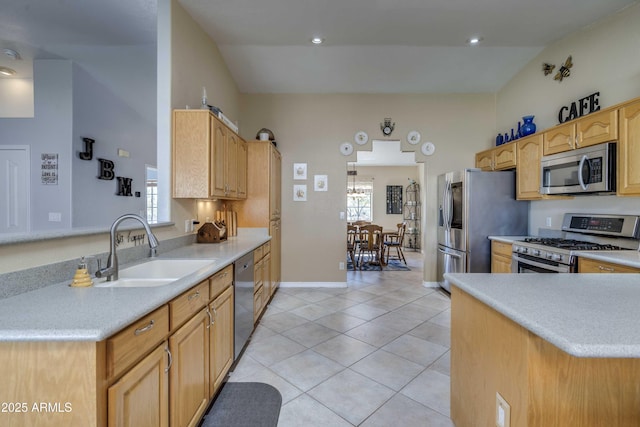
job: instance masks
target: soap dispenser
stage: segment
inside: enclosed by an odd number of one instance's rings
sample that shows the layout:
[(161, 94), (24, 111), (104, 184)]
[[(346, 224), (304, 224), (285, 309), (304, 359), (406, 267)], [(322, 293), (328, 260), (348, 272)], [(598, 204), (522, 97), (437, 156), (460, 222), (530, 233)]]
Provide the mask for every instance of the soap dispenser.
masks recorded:
[(76, 271), (70, 286), (75, 287), (88, 287), (94, 285), (90, 275), (88, 271), (87, 264), (84, 257), (82, 257)]

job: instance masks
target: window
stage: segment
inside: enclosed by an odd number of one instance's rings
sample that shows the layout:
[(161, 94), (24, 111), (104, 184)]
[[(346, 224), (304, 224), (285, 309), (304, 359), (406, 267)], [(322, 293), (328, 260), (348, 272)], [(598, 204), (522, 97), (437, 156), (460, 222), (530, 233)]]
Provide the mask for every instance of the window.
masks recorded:
[(372, 207), (373, 203), (373, 178), (357, 178), (354, 176), (352, 181), (347, 185), (347, 221), (359, 221), (357, 220), (373, 221), (372, 215), (373, 211)]
[(146, 218), (148, 223), (158, 223), (158, 189), (157, 168), (150, 166), (146, 166)]

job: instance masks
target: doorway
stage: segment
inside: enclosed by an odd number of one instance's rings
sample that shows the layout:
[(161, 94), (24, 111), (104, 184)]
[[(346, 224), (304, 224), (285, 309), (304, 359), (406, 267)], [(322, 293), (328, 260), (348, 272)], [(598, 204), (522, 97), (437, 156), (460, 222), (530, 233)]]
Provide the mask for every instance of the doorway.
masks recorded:
[(22, 233), (30, 231), (29, 212), (30, 167), (29, 158), (29, 146), (10, 146), (0, 146), (0, 187), (0, 226), (0, 233)]
[[(411, 274), (401, 274), (402, 279), (423, 283), (422, 271), (424, 262), (422, 248), (423, 212), (421, 188), (424, 180), (424, 163), (415, 162), (415, 152), (401, 152), (401, 141), (373, 140), (371, 151), (357, 151), (357, 161), (346, 163), (347, 175), (347, 221), (364, 220), (380, 225), (385, 230), (396, 230), (398, 224), (405, 223), (409, 233), (405, 233), (402, 249)], [(362, 272), (347, 269), (347, 286), (357, 286), (372, 270)], [(381, 273), (389, 275), (386, 270), (393, 270), (393, 265)], [(393, 248), (390, 253), (393, 257), (397, 252)], [(399, 267), (398, 260), (392, 263)]]

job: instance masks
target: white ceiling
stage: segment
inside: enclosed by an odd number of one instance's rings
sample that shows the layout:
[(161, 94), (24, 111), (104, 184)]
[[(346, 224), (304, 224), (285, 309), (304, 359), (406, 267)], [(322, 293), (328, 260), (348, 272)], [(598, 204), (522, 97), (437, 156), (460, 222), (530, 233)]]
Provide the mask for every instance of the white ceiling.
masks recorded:
[[(548, 44), (619, 11), (639, 0), (277, 0), (178, 0), (211, 36), (217, 43), (242, 93), (452, 93), (495, 92)], [(157, 0), (2, 0), (0, 19), (0, 48), (17, 48), (24, 58), (61, 56), (71, 46), (110, 46), (155, 43)], [(480, 46), (470, 47), (464, 44), (471, 35), (481, 35), (484, 39)], [(0, 55), (0, 65), (18, 69), (22, 64)], [(327, 39), (323, 46), (314, 46), (309, 41), (315, 35)]]

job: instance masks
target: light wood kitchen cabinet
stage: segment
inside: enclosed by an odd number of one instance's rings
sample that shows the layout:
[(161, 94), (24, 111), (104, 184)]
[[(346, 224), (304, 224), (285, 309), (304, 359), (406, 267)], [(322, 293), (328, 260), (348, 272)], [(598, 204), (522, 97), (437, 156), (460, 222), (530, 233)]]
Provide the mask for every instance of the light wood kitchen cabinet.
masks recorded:
[(209, 403), (209, 334), (210, 318), (207, 310), (203, 309), (169, 337), (169, 348), (172, 359), (172, 364), (169, 370), (170, 392), (169, 396), (170, 406), (170, 423), (171, 427), (197, 426)]
[(516, 146), (518, 162), (516, 169), (516, 198), (519, 200), (533, 200), (542, 199), (543, 197), (540, 193), (541, 176), (540, 161), (543, 150), (543, 139), (542, 134), (534, 134), (534, 135), (523, 138), (516, 141)]
[(610, 141), (616, 141), (618, 137), (618, 112), (616, 108), (612, 108), (593, 113), (555, 127), (544, 132), (544, 147), (543, 151), (544, 155), (548, 155), (580, 148)]
[(238, 224), (243, 227), (253, 227), (268, 228), (271, 239), (271, 263), (269, 267), (272, 283), (275, 290), (280, 282), (281, 266), (281, 183), (281, 155), (273, 144), (269, 141), (248, 141), (248, 170), (247, 199), (233, 202), (232, 207), (238, 214)]
[(172, 150), (173, 172), (173, 198), (202, 198), (241, 199), (247, 196), (242, 186), (245, 182), (246, 170), (246, 159), (242, 158), (245, 152), (242, 146), (242, 139), (210, 112), (206, 110), (173, 110), (173, 139)]
[(491, 273), (511, 273), (512, 249), (512, 244), (493, 240), (491, 242)]
[(162, 343), (150, 354), (132, 368), (117, 382), (109, 388), (108, 395), (108, 427), (169, 427), (169, 398), (168, 359), (167, 343)]
[(264, 300), (266, 297), (263, 284), (264, 263), (263, 257), (256, 261), (254, 256), (254, 323), (258, 321), (264, 307)]
[(515, 168), (517, 163), (517, 155), (515, 142), (511, 142), (491, 149), (480, 152), (476, 154), (475, 163), (477, 168), (487, 171), (502, 170), (506, 170)]
[(640, 99), (623, 106), (619, 109), (619, 132), (617, 168), (617, 194), (621, 196), (636, 196), (640, 195)]
[(212, 320), (210, 325), (209, 340), (210, 371), (209, 382), (209, 395), (211, 399), (221, 386), (234, 360), (234, 288), (230, 285), (209, 304), (209, 311)]
[(275, 291), (274, 283), (271, 269), (272, 265), (272, 240), (257, 248), (254, 252), (254, 322), (257, 322), (264, 311), (271, 297)]
[(578, 272), (581, 273), (640, 273), (640, 268), (636, 268), (619, 264), (578, 257)]
[(238, 142), (237, 167), (237, 197), (240, 199), (246, 199), (247, 195), (247, 175), (248, 153), (248, 147), (247, 142), (240, 138)]

